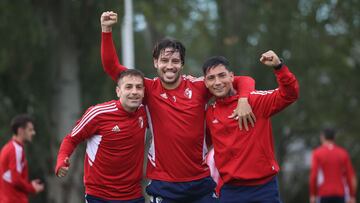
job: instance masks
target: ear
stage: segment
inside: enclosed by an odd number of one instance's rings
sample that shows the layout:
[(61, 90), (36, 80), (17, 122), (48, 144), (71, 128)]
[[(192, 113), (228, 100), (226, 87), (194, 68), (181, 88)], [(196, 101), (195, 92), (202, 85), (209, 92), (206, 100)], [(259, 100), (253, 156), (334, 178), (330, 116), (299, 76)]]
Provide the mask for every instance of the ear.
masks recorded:
[(206, 89), (207, 88), (209, 88), (209, 86), (207, 82), (205, 82)]
[(119, 86), (116, 86), (116, 93), (118, 98), (120, 98), (121, 94), (121, 90)]
[(24, 128), (23, 127), (19, 127), (17, 130), (17, 133), (18, 135), (23, 134), (24, 130)]
[(208, 87), (209, 89), (210, 85), (207, 81), (206, 79), (206, 75), (202, 76), (204, 77), (204, 82), (207, 89)]
[(158, 67), (158, 59), (153, 58), (153, 60), (154, 68), (157, 69)]
[(231, 82), (235, 81), (234, 80), (234, 73), (233, 72), (229, 72), (230, 78), (231, 78)]

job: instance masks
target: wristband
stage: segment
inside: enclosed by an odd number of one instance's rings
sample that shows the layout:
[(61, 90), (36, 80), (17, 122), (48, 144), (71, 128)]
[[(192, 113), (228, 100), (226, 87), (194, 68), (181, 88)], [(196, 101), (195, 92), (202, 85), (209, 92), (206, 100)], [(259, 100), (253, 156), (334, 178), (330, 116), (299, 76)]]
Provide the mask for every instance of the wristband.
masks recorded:
[(283, 64), (284, 61), (281, 57), (280, 60), (280, 64), (276, 66), (272, 67), (276, 70), (277, 70), (281, 69), (284, 63)]

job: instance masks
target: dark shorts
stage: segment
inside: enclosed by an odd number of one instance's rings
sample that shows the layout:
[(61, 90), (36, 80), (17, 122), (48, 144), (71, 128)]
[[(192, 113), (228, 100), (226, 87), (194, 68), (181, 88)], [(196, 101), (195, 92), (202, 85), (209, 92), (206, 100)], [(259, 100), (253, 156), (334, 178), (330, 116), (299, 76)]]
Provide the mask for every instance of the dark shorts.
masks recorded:
[(262, 185), (254, 186), (235, 186), (226, 184), (222, 187), (220, 195), (220, 203), (281, 203), (278, 187), (278, 182), (275, 176), (272, 180)]
[(320, 203), (343, 203), (345, 202), (345, 198), (342, 196), (328, 196), (326, 197), (320, 197)]
[(143, 197), (135, 199), (129, 200), (106, 200), (101, 198), (86, 194), (85, 196), (86, 202), (87, 203), (145, 203), (145, 201)]
[(190, 203), (217, 203), (218, 199), (214, 192), (216, 184), (211, 177), (207, 177), (199, 180), (187, 182), (169, 182), (165, 181), (153, 180), (151, 182), (146, 189), (147, 194), (150, 195), (150, 202), (153, 203), (185, 203), (183, 202)]

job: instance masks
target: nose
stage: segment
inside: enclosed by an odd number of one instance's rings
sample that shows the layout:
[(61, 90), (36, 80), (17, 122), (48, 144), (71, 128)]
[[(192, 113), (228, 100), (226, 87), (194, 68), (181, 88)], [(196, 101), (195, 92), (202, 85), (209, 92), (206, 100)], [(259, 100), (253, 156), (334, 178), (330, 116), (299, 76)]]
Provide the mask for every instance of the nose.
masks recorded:
[(220, 85), (221, 83), (220, 79), (217, 77), (215, 77), (214, 84), (216, 85)]
[(174, 67), (172, 62), (170, 61), (165, 64), (165, 69), (173, 69)]
[(130, 93), (133, 95), (134, 95), (138, 94), (138, 90), (139, 91), (136, 87), (134, 87), (132, 88)]

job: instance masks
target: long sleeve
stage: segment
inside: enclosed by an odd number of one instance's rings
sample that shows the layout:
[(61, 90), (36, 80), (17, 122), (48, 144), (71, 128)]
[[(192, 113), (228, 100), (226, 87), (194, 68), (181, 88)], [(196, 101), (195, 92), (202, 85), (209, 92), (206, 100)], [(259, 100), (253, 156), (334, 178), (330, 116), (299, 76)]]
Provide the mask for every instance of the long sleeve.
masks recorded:
[(96, 125), (94, 124), (96, 119), (92, 116), (96, 114), (96, 113), (98, 109), (97, 109), (93, 107), (88, 109), (86, 113), (83, 115), (81, 119), (77, 121), (76, 126), (72, 129), (71, 133), (66, 136), (62, 142), (58, 153), (56, 166), (55, 170), (55, 174), (57, 174), (59, 169), (62, 167), (66, 166), (64, 162), (64, 161), (66, 157), (70, 157), (77, 145), (86, 139), (92, 136), (96, 129)]
[(27, 193), (35, 193), (35, 190), (32, 185), (28, 180), (26, 175), (21, 175), (21, 173), (24, 173), (23, 170), (27, 170), (27, 166), (22, 166), (22, 159), (24, 159), (25, 153), (24, 155), (23, 148), (20, 152), (20, 150), (14, 151), (16, 150), (12, 150), (8, 153), (10, 153), (9, 160), (9, 167), (11, 179), (11, 184), (18, 189)]
[(248, 97), (249, 93), (255, 90), (255, 81), (252, 77), (246, 76), (235, 76), (234, 79), (233, 85), (234, 87), (237, 91), (239, 96), (242, 97)]
[(117, 78), (121, 72), (126, 70), (128, 69), (124, 66), (120, 64), (116, 51), (113, 41), (111, 32), (107, 33), (103, 32), (102, 34), (101, 49), (101, 56), (103, 68), (106, 73), (116, 82)]
[(318, 168), (319, 167), (318, 162), (316, 156), (316, 155), (313, 151), (311, 162), (309, 183), (310, 195), (313, 196), (317, 196), (317, 182)]
[(284, 64), (280, 70), (274, 70), (277, 80), (279, 86), (276, 90), (260, 91), (254, 91), (249, 94), (255, 97), (254, 101), (254, 111), (258, 111), (262, 115), (265, 117), (269, 117), (277, 113), (285, 108), (289, 105), (297, 100), (299, 95), (299, 87), (298, 82), (296, 78), (289, 70)]
[(346, 154), (345, 172), (346, 180), (349, 187), (350, 195), (351, 197), (355, 197), (356, 195), (356, 177), (353, 166), (352, 165), (350, 158), (348, 154)]

